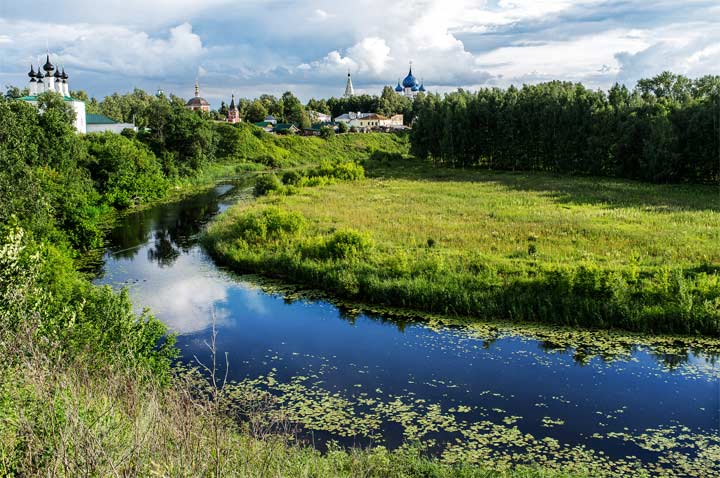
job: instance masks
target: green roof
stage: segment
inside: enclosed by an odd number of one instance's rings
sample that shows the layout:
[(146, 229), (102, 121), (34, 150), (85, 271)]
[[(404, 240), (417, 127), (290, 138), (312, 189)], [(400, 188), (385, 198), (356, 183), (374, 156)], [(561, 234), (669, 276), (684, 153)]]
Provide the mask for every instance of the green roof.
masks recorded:
[[(39, 100), (37, 95), (32, 95), (34, 96), (24, 96), (20, 98), (19, 99), (19, 100), (28, 101), (35, 101)], [(81, 101), (76, 99), (69, 96), (63, 96), (63, 100), (66, 101)]]
[(265, 122), (261, 122), (253, 123), (253, 125), (263, 128), (273, 125), (273, 123), (263, 121)]
[(86, 114), (86, 124), (90, 125), (91, 124), (117, 124), (117, 122), (103, 115), (99, 114)]
[(274, 130), (280, 130), (278, 131), (286, 130), (290, 129), (294, 127), (297, 128), (294, 124), (290, 123), (277, 123), (279, 124), (275, 125)]

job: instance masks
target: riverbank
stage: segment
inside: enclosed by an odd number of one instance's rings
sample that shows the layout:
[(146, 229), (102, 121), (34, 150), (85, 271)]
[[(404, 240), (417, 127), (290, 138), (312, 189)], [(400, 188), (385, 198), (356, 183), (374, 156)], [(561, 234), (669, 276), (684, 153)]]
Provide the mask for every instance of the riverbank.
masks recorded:
[[(299, 427), (303, 441), (324, 450), (328, 440), (338, 440), (343, 447), (383, 445), (389, 449), (418, 442), (442, 462), (477, 463), (488, 468), (504, 469), (508, 464), (541, 466), (558, 471), (592, 469), (591, 476), (639, 475), (661, 462), (674, 470), (699, 470), (717, 465), (690, 448), (712, 435), (714, 400), (712, 353), (708, 340), (677, 341), (665, 336), (660, 344), (636, 337), (577, 330), (572, 336), (557, 327), (511, 327), (496, 322), (485, 327), (460, 328), (395, 316), (385, 307), (371, 315), (348, 304), (341, 307), (272, 288), (266, 293), (255, 286), (257, 278), (243, 278), (217, 267), (198, 244), (197, 235), (212, 216), (232, 206), (239, 192), (246, 198), (247, 186), (222, 185), (207, 193), (124, 217), (108, 239), (109, 248), (99, 283), (128, 288), (133, 302), (149, 306), (160, 320), (179, 334), (176, 342), (184, 363), (213, 362), (204, 343), (211, 343), (211, 318), (217, 317), (217, 346), (221, 357), (228, 352), (230, 382), (240, 384), (259, 405), (267, 392), (279, 400), (273, 408)], [(660, 396), (688, 396), (668, 407), (659, 401), (646, 402), (646, 389)], [(653, 442), (672, 435), (673, 447), (654, 452)], [(635, 443), (643, 447), (639, 455)]]
[(444, 315), (467, 321), (488, 318), (657, 333), (697, 334), (711, 336), (720, 335), (720, 249), (720, 207), (715, 188), (698, 186), (650, 185), (628, 181), (429, 168), (422, 162), (368, 162), (370, 179), (302, 189), (298, 195), (274, 195), (234, 207), (211, 225), (204, 242), (220, 262), (239, 272), (259, 274), (326, 291), (344, 299)]

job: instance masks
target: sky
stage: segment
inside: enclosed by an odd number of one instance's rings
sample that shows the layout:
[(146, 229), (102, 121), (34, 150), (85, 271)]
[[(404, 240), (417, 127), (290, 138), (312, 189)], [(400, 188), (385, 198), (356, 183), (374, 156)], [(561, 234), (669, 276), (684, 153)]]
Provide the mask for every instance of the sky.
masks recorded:
[(410, 60), (415, 74), (431, 92), (533, 83), (554, 79), (581, 82), (589, 87), (606, 89), (617, 81), (634, 87), (636, 80), (668, 70), (694, 77), (720, 73), (720, 0), (356, 0), (351, 2), (339, 0), (123, 0), (0, 0), (0, 85), (26, 85), (29, 66), (49, 49), (53, 63), (65, 65), (71, 89), (81, 89), (98, 98), (137, 87), (153, 92), (159, 89), (187, 98), (192, 97), (195, 80), (199, 79), (202, 95), (215, 106), (232, 95), (252, 98), (264, 93), (279, 95), (290, 89), (303, 100), (343, 95), (348, 70), (358, 93), (380, 94), (384, 85), (394, 85), (407, 74)]

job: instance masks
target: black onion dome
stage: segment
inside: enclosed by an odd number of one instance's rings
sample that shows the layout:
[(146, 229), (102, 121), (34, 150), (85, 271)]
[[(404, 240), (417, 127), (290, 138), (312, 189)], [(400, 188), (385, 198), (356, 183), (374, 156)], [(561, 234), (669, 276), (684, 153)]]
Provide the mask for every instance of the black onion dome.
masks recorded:
[(29, 77), (34, 80), (36, 74), (35, 73), (33, 65), (31, 63), (31, 69), (29, 73), (28, 74)]
[(39, 81), (43, 79), (45, 77), (39, 68), (35, 76), (38, 80)]
[(232, 111), (232, 109), (236, 109), (235, 100), (234, 95), (232, 95), (232, 96), (231, 102), (229, 107)]
[(49, 55), (49, 53), (46, 58), (46, 62), (43, 68), (46, 72), (51, 72), (55, 69), (51, 62), (50, 63)]
[(67, 80), (69, 78), (63, 67), (62, 70), (62, 78), (63, 80)]
[(62, 75), (59, 69), (57, 69), (54, 74), (54, 78), (58, 79), (62, 79)]

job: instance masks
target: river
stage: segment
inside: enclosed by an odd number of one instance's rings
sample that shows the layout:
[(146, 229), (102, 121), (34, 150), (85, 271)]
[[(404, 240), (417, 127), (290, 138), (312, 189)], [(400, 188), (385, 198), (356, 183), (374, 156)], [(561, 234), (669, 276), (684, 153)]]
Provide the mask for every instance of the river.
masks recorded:
[(184, 362), (208, 361), (207, 342), (214, 319), (218, 329), (218, 353), (229, 355), (229, 379), (264, 388), (281, 397), (297, 421), (318, 440), (336, 439), (343, 444), (382, 444), (394, 448), (405, 441), (421, 440), (447, 461), (474, 460), (501, 466), (528, 461), (559, 467), (576, 462), (621, 475), (639, 470), (676, 476), (720, 476), (719, 369), (714, 348), (702, 341), (685, 343), (670, 340), (532, 327), (521, 329), (488, 323), (471, 329), (428, 325), (425, 321), (382, 316), (266, 290), (250, 278), (238, 276), (215, 265), (198, 243), (198, 236), (206, 222), (238, 200), (250, 196), (246, 183), (228, 184), (179, 200), (123, 216), (109, 234), (102, 270), (95, 282), (128, 289), (137, 309), (148, 308), (176, 334)]

